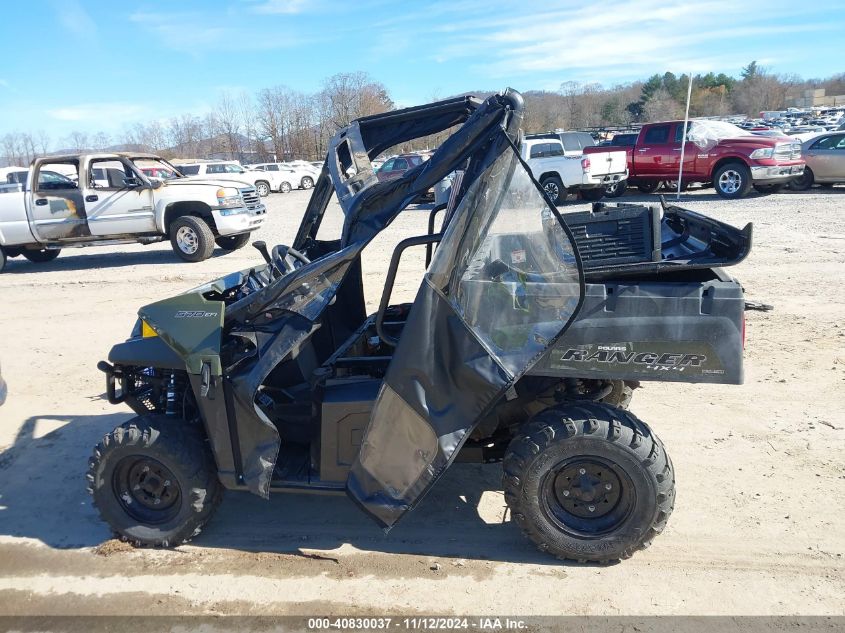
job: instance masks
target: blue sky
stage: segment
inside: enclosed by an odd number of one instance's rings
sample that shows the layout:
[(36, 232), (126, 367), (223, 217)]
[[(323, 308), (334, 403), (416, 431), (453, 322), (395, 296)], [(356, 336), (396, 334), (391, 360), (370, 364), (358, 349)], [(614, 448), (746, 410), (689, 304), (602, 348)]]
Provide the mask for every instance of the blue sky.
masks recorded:
[(89, 133), (101, 130), (117, 136), (128, 125), (189, 112), (202, 116), (225, 91), (235, 93), (283, 84), (305, 92), (317, 91), (323, 79), (337, 72), (363, 70), (386, 85), (397, 105), (410, 105), (470, 90), (512, 88), (553, 90), (568, 79), (611, 85), (643, 78), (655, 72), (724, 72), (736, 75), (741, 67), (754, 59), (774, 72), (821, 78), (845, 70), (843, 59), (845, 14), (836, 2), (701, 0), (610, 0), (606, 2), (547, 2), (491, 0), (405, 1), (259, 0), (28, 0), (5, 7), (0, 33), (0, 133), (44, 130), (55, 142), (75, 129)]

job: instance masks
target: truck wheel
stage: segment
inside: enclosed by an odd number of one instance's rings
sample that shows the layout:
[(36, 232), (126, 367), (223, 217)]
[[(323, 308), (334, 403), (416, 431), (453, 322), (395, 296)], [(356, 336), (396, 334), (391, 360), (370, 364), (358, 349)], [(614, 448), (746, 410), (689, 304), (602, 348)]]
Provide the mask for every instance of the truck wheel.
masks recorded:
[(189, 426), (184, 421), (161, 415), (147, 415), (137, 417), (117, 427), (97, 445), (88, 463), (87, 488), (101, 517), (120, 538), (141, 547), (176, 546), (198, 534), (221, 500), (222, 492), (212, 457), (198, 428)]
[(801, 176), (794, 180), (789, 185), (792, 190), (803, 191), (811, 188), (814, 183), (814, 175), (811, 169), (805, 166), (805, 168)]
[(301, 185), (302, 189), (306, 190), (311, 189), (314, 185), (313, 179), (310, 177), (307, 176), (303, 177), (301, 181)]
[(28, 260), (34, 263), (46, 263), (56, 259), (59, 255), (61, 249), (51, 249), (31, 250), (27, 249), (22, 251), (22, 255)]
[(605, 187), (605, 196), (609, 198), (617, 198), (623, 196), (627, 188), (627, 180), (622, 180), (620, 181), (614, 182), (606, 186)]
[(282, 193), (289, 193), (292, 189), (292, 187), (290, 183), (286, 182), (282, 182), (280, 186), (279, 191)]
[(758, 192), (765, 195), (778, 193), (786, 186), (782, 183), (778, 183), (776, 184), (770, 184), (766, 185), (760, 184), (754, 184), (753, 188)]
[(233, 251), (244, 247), (249, 242), (250, 236), (249, 232), (231, 236), (223, 236), (217, 237), (215, 241), (218, 246), (224, 250)]
[(267, 197), (271, 191), (269, 183), (263, 181), (259, 181), (255, 183), (257, 193), (261, 197)]
[(170, 236), (172, 247), (179, 257), (188, 262), (198, 262), (207, 259), (212, 255), (215, 243), (213, 234), (209, 226), (203, 219), (192, 216), (181, 216), (172, 222), (170, 226)]
[(660, 181), (646, 181), (648, 182), (643, 182), (637, 185), (638, 190), (644, 193), (648, 194), (652, 193), (657, 190), (660, 185)]
[(7, 262), (7, 256), (5, 251), (1, 246), (0, 248), (0, 272), (1, 272), (5, 269)]
[(648, 546), (656, 535), (662, 532), (672, 511), (675, 496), (672, 464), (660, 441), (646, 425), (629, 412), (597, 402), (551, 408), (537, 414), (511, 442), (505, 454), (503, 483), (506, 501), (516, 522), (525, 536), (534, 542), (540, 550), (562, 559), (608, 563), (629, 557), (635, 552)]
[(566, 196), (566, 190), (559, 176), (548, 176), (541, 181), (541, 185), (548, 196), (555, 205), (562, 204)]
[(732, 162), (723, 165), (717, 169), (713, 176), (713, 183), (717, 194), (721, 197), (727, 199), (737, 199), (745, 197), (752, 187), (750, 170), (743, 164), (738, 162)]
[(583, 200), (592, 201), (598, 201), (602, 199), (605, 195), (605, 187), (596, 187), (594, 188), (586, 189), (582, 189), (580, 193)]

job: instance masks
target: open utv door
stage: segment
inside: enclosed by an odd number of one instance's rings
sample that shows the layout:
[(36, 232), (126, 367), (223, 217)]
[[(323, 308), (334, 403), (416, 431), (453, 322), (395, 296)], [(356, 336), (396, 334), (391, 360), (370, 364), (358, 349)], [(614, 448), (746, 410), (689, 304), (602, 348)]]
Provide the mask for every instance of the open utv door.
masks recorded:
[(442, 239), (420, 287), (380, 391), (360, 451), (347, 482), (348, 494), (385, 528), (389, 528), (417, 503), (449, 465), (478, 422), (487, 414), (525, 372), (541, 358), (575, 318), (583, 299), (584, 284), (574, 239), (525, 166), (503, 128), (487, 144), (486, 160), (474, 162), (480, 171), (467, 175), (469, 184), (454, 212), (448, 214)]

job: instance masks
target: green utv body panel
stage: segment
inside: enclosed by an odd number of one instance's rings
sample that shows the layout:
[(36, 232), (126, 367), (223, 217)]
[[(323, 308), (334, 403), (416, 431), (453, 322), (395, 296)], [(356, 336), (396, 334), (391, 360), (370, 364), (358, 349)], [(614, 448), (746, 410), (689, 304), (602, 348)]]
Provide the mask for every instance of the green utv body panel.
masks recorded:
[[(187, 372), (200, 375), (203, 363), (209, 363), (212, 375), (218, 376), (222, 375), (220, 356), (221, 337), (225, 307), (223, 302), (206, 300), (200, 291), (191, 292), (145, 306), (139, 310), (139, 315), (158, 335), (167, 344), (185, 361)], [(206, 290), (214, 286), (213, 282), (201, 289)]]

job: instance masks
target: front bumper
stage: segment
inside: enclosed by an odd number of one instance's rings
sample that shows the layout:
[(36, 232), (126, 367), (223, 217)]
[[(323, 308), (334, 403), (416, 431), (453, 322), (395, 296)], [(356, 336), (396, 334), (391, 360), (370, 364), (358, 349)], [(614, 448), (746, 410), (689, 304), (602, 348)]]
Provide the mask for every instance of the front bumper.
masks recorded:
[(237, 234), (257, 230), (264, 222), (266, 218), (266, 207), (262, 204), (248, 209), (215, 209), (212, 211), (218, 234), (222, 236)]
[(751, 166), (751, 174), (753, 182), (785, 182), (803, 175), (805, 166), (803, 163), (796, 165), (755, 166)]

